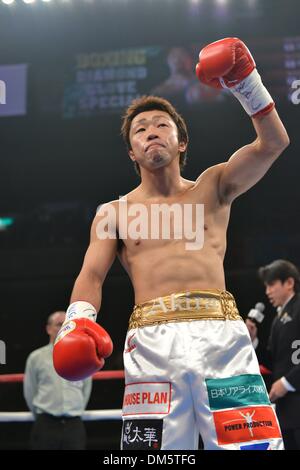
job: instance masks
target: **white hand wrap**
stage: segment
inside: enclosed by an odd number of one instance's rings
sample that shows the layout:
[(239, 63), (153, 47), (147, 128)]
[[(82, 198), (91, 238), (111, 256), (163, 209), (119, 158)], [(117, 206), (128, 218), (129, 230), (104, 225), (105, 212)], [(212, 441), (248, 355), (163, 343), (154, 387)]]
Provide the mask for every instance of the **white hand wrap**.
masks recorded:
[(237, 85), (230, 87), (226, 86), (224, 80), (220, 77), (220, 82), (223, 88), (229, 89), (240, 102), (245, 110), (249, 116), (255, 115), (273, 103), (273, 99), (263, 84), (261, 78), (259, 74), (255, 68), (248, 76)]
[(97, 316), (97, 312), (95, 308), (89, 303), (85, 301), (78, 301), (73, 303), (67, 308), (65, 323), (71, 320), (78, 318), (87, 318), (95, 322), (96, 322)]

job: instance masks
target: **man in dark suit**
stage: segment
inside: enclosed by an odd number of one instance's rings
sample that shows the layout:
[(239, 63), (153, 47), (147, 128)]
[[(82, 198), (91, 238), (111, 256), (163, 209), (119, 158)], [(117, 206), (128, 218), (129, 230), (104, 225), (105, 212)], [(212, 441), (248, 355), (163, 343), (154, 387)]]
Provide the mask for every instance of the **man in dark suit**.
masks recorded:
[[(263, 353), (263, 359), (259, 357), (262, 353), (257, 350), (258, 360), (272, 370), (273, 382), (269, 394), (271, 401), (276, 403), (276, 409), (284, 440), (286, 450), (300, 450), (300, 275), (298, 269), (291, 262), (284, 260), (275, 260), (270, 264), (259, 269), (259, 275), (266, 288), (266, 293), (271, 304), (277, 308), (277, 315), (273, 321), (269, 338), (268, 346)], [(253, 342), (255, 340), (257, 331), (256, 325), (248, 318), (246, 322)]]

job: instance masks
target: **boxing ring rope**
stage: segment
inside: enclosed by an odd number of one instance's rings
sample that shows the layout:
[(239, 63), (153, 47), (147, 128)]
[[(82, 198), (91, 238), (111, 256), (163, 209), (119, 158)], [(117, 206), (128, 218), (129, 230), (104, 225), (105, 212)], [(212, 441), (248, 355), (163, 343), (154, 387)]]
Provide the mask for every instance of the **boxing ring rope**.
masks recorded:
[[(120, 420), (122, 416), (122, 409), (111, 410), (93, 410), (87, 411), (83, 413), (82, 418), (85, 421), (114, 420)], [(0, 412), (0, 423), (7, 422), (11, 423), (12, 422), (31, 422), (35, 420), (31, 412)]]
[[(124, 372), (123, 370), (110, 370), (106, 371), (101, 371), (96, 373), (92, 376), (93, 380), (103, 380), (122, 379), (125, 377)], [(0, 383), (17, 382), (23, 382), (24, 376), (23, 372), (19, 374), (0, 374)]]
[[(122, 409), (108, 409), (106, 410), (88, 410), (83, 413), (82, 418), (85, 421), (114, 420), (120, 420), (122, 416)], [(0, 412), (0, 422), (29, 422), (34, 421), (33, 413), (29, 412)], [(103, 380), (124, 379), (124, 370), (111, 371), (101, 371), (96, 373), (92, 376), (93, 380)], [(4, 374), (0, 375), (0, 383), (17, 383), (23, 382), (24, 374), (20, 373), (21, 374)], [(260, 370), (263, 375), (267, 375), (271, 372), (263, 366), (260, 366)]]
[[(88, 410), (83, 413), (82, 418), (85, 421), (114, 420), (120, 420), (122, 416), (122, 409), (108, 409), (106, 410)], [(30, 422), (34, 421), (34, 415), (30, 412), (0, 412), (0, 422)], [(124, 370), (111, 371), (101, 371), (96, 373), (92, 376), (93, 380), (103, 380), (124, 379)], [(23, 382), (24, 374), (20, 373), (21, 374), (4, 374), (0, 375), (0, 383), (19, 383)]]

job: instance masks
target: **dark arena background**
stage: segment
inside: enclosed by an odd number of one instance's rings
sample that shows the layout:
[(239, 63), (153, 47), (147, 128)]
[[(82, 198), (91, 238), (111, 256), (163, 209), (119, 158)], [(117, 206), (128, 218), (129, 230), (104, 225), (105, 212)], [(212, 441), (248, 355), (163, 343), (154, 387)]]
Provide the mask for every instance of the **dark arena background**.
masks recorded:
[[(227, 160), (236, 149), (252, 141), (255, 135), (249, 118), (235, 98), (224, 91), (216, 93), (197, 82), (194, 70), (200, 49), (210, 42), (229, 36), (241, 37), (252, 52), (263, 80), (275, 101), (277, 109), (290, 137), (291, 144), (264, 178), (253, 188), (234, 202), (227, 236), (228, 246), (225, 261), (226, 288), (234, 294), (243, 318), (258, 301), (266, 304), (266, 318), (260, 329), (261, 342), (266, 340), (275, 311), (268, 302), (257, 274), (258, 267), (279, 258), (287, 259), (300, 266), (299, 176), (300, 172), (300, 3), (296, 0), (85, 0), (1, 0), (0, 5), (0, 83), (10, 80), (11, 86), (7, 91), (6, 104), (0, 103), (0, 332), (1, 348), (0, 375), (23, 374), (28, 353), (48, 343), (44, 322), (52, 311), (67, 309), (74, 281), (80, 269), (89, 238), (90, 224), (100, 203), (116, 199), (140, 184), (120, 135), (121, 116), (131, 100), (144, 94), (160, 94), (171, 101), (185, 118), (189, 129), (190, 140), (187, 165), (182, 176), (194, 180), (207, 167)], [(123, 370), (122, 352), (129, 317), (134, 301), (132, 283), (117, 260), (105, 280), (102, 305), (98, 320), (110, 334), (114, 343), (114, 353), (106, 362), (104, 371)], [(87, 410), (119, 410), (122, 406), (124, 379), (116, 378), (110, 380), (95, 380)], [(119, 449), (121, 420), (87, 420), (88, 449)], [(8, 420), (0, 420), (0, 449), (27, 449), (32, 422)], [(28, 412), (23, 396), (22, 380), (0, 380), (0, 412)], [(186, 64), (190, 75), (190, 86), (174, 91), (162, 86), (174, 65), (181, 60)]]

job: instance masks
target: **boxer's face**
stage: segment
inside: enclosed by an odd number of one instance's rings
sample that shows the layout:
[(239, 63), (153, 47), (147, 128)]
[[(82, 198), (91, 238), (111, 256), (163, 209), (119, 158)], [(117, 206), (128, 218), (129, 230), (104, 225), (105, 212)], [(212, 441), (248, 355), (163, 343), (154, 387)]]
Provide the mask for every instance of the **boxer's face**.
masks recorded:
[(275, 307), (281, 306), (285, 304), (289, 297), (293, 294), (294, 290), (294, 282), (293, 278), (288, 278), (286, 281), (282, 282), (280, 280), (276, 280), (268, 284), (265, 284), (266, 289), (265, 292), (268, 297), (271, 304)]
[(128, 154), (132, 160), (137, 162), (140, 166), (149, 170), (153, 170), (167, 165), (177, 158), (179, 163), (179, 154), (186, 149), (186, 143), (178, 143), (178, 131), (176, 125), (167, 112), (156, 110), (139, 113), (133, 120), (130, 129), (130, 136), (131, 149)]

